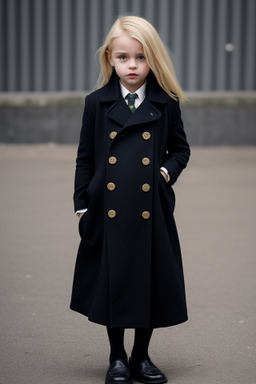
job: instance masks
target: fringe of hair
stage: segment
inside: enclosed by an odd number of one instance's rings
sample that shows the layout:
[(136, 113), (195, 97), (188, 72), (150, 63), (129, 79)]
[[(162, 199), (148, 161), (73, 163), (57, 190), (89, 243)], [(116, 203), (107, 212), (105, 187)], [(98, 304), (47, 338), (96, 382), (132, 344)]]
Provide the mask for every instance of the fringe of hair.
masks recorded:
[(125, 16), (118, 18), (111, 28), (106, 38), (104, 43), (97, 52), (99, 56), (101, 67), (100, 75), (96, 84), (97, 89), (108, 83), (112, 74), (113, 70), (106, 53), (111, 50), (111, 46), (114, 39), (125, 33), (129, 36), (139, 41), (142, 45), (147, 62), (158, 83), (169, 96), (176, 100), (184, 101), (186, 98), (182, 89), (177, 80), (173, 64), (167, 50), (154, 27), (146, 20), (140, 17), (134, 16)]

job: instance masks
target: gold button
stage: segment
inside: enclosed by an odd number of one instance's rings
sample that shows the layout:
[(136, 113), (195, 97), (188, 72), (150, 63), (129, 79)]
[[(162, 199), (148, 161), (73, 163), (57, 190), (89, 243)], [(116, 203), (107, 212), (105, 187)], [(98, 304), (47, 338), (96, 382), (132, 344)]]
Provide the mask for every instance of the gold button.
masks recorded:
[(147, 220), (148, 219), (150, 218), (150, 212), (149, 211), (146, 211), (142, 212), (142, 218)]
[(148, 192), (150, 189), (150, 185), (147, 183), (146, 183), (142, 185), (142, 189), (144, 192)]
[(110, 156), (108, 160), (110, 165), (111, 163), (112, 165), (116, 164), (117, 160), (117, 158), (113, 156), (111, 156), (111, 158)]
[(116, 211), (114, 210), (109, 210), (108, 213), (108, 217), (111, 218), (115, 218), (116, 216)]
[(112, 131), (109, 135), (110, 139), (114, 139), (116, 137), (117, 133), (116, 131)]
[(150, 164), (150, 159), (146, 157), (145, 156), (142, 160), (142, 164), (146, 166)]
[(113, 182), (109, 182), (107, 185), (107, 189), (110, 191), (113, 191), (116, 187), (114, 183)]
[(148, 140), (152, 137), (151, 136), (150, 132), (144, 131), (146, 132), (143, 132), (142, 136), (144, 140)]

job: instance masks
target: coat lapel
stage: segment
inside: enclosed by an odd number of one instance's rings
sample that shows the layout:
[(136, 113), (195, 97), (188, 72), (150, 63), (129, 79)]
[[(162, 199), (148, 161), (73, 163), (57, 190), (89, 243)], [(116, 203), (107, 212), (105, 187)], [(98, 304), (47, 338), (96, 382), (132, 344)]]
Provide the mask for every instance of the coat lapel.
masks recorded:
[(120, 125), (124, 129), (139, 124), (149, 123), (161, 118), (161, 113), (154, 104), (157, 103), (166, 103), (166, 96), (164, 91), (158, 85), (152, 73), (150, 73), (147, 80), (147, 88), (146, 93), (147, 95), (144, 101), (134, 113), (131, 112), (121, 94), (119, 81), (118, 77), (114, 71), (110, 80), (103, 90), (100, 101), (104, 103), (110, 103), (110, 107), (107, 111), (106, 116)]
[(124, 128), (126, 128), (130, 126), (135, 125), (153, 122), (153, 121), (158, 120), (161, 116), (161, 112), (151, 103), (147, 97), (146, 97), (142, 104), (141, 104), (135, 112), (136, 113), (130, 113), (130, 117), (128, 121), (127, 119), (125, 126), (124, 124)]
[(159, 110), (146, 98), (136, 111), (133, 114), (130, 110), (122, 97), (119, 99), (111, 106), (107, 112), (106, 116), (121, 125), (123, 129), (133, 125), (142, 124), (150, 122), (157, 120), (162, 116)]
[(114, 103), (111, 106), (107, 111), (106, 116), (116, 122), (122, 126), (124, 126), (126, 122), (130, 119), (132, 113), (131, 112), (124, 100), (122, 96)]
[(123, 126), (130, 116), (132, 112), (128, 108), (121, 94), (119, 79), (114, 70), (113, 73), (109, 81), (102, 90), (102, 94), (100, 100), (101, 103), (106, 103), (109, 105), (109, 109), (107, 111), (106, 116), (120, 125)]

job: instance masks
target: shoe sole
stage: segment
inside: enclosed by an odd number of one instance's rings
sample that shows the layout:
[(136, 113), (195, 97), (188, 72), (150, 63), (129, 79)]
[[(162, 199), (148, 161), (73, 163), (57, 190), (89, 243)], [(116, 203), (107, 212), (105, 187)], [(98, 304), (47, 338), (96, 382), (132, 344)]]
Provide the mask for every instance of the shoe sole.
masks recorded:
[(106, 378), (105, 384), (133, 384), (132, 380), (124, 381), (123, 380), (119, 381), (107, 380)]
[(133, 382), (131, 381), (111, 381), (107, 380), (109, 381), (105, 381), (105, 384), (133, 384)]
[(105, 384), (133, 384), (132, 381), (105, 381)]
[(160, 381), (158, 380), (152, 380), (148, 381), (147, 379), (147, 381), (139, 379), (134, 376), (131, 378), (136, 381), (143, 384), (163, 384), (168, 382), (168, 379), (164, 379)]

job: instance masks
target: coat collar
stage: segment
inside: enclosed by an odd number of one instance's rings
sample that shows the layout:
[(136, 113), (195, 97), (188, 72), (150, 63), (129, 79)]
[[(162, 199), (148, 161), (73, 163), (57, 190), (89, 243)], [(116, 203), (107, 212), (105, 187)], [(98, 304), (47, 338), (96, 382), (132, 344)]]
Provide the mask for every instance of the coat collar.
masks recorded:
[[(161, 104), (166, 103), (167, 97), (168, 97), (162, 88), (158, 84), (155, 77), (151, 71), (148, 76), (147, 79), (146, 98), (150, 101), (154, 103), (159, 103)], [(122, 97), (120, 89), (119, 78), (114, 70), (109, 82), (102, 88), (102, 94), (100, 100), (102, 102), (108, 102), (115, 101)]]
[(131, 126), (135, 124), (141, 124), (158, 120), (161, 116), (161, 112), (146, 98), (136, 111), (134, 114), (130, 111), (125, 102), (122, 96), (113, 104), (111, 106), (108, 110), (106, 116), (111, 119), (115, 121), (123, 127), (123, 128)]
[(156, 103), (161, 104), (166, 103), (167, 95), (158, 84), (153, 74), (149, 73), (147, 80), (146, 97), (143, 102), (136, 111), (136, 113), (132, 114), (125, 102), (121, 94), (119, 78), (114, 71), (109, 82), (102, 88), (102, 93), (100, 99), (101, 103), (112, 103), (107, 111), (106, 116), (121, 125), (123, 129), (136, 124), (141, 124), (157, 120), (161, 117), (161, 113), (157, 107)]

